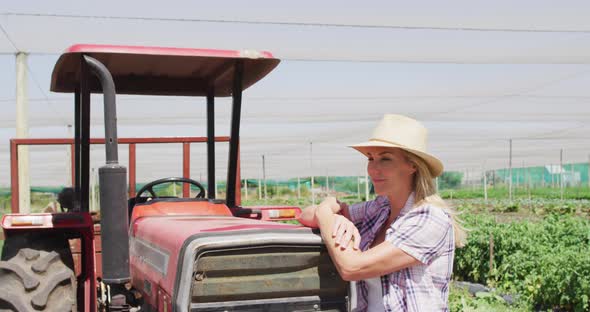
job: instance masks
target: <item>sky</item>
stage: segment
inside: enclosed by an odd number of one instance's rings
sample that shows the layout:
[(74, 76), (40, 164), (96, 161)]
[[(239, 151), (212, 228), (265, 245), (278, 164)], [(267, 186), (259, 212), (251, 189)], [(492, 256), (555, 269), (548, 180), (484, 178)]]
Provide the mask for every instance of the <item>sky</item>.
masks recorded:
[[(73, 116), (72, 95), (51, 93), (49, 89), (52, 68), (61, 52), (74, 43), (118, 44), (202, 48), (269, 50), (282, 61), (275, 71), (245, 92), (241, 136), (242, 176), (257, 179), (262, 175), (261, 155), (265, 155), (268, 178), (282, 178), (315, 175), (364, 175), (365, 159), (347, 146), (368, 139), (374, 126), (384, 113), (404, 114), (422, 121), (429, 130), (429, 150), (441, 159), (448, 170), (479, 172), (483, 169), (508, 167), (508, 140), (513, 139), (513, 163), (517, 166), (558, 164), (560, 149), (564, 149), (564, 162), (585, 162), (589, 161), (590, 72), (590, 3), (581, 1), (554, 2), (550, 1), (453, 1), (441, 3), (434, 1), (368, 1), (299, 1), (291, 3), (264, 1), (167, 2), (109, 1), (97, 2), (63, 1), (4, 1), (0, 10), (0, 104), (4, 108), (0, 117), (0, 185), (9, 185), (8, 140), (15, 136), (15, 52), (28, 52), (29, 137), (65, 137)], [(118, 96), (119, 137), (205, 135), (205, 99), (158, 97)], [(182, 158), (180, 145), (138, 147), (138, 181), (181, 175)], [(31, 180), (33, 185), (65, 184), (65, 147), (33, 147), (31, 151)], [(229, 100), (219, 100), (216, 113), (218, 135), (229, 134)], [(192, 177), (205, 176), (205, 149), (203, 145), (192, 149)], [(92, 137), (103, 136), (100, 104), (92, 107)], [(227, 165), (227, 147), (221, 143), (217, 157), (218, 176), (224, 177)], [(104, 153), (97, 145), (92, 152), (92, 167), (99, 167), (104, 161)], [(127, 147), (121, 146), (122, 163), (126, 163)], [(93, 103), (100, 103), (100, 96), (94, 96)]]

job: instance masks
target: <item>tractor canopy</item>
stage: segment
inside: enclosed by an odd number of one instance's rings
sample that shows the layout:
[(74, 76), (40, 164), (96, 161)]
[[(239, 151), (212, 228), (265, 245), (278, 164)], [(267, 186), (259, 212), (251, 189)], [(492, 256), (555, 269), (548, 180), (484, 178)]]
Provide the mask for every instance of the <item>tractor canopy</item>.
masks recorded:
[[(280, 61), (272, 56), (271, 52), (248, 50), (221, 50), (107, 45), (76, 44), (70, 47), (60, 56), (53, 70), (51, 81), (51, 91), (72, 93), (79, 87), (81, 67), (80, 55), (89, 55), (104, 64), (113, 77), (117, 94), (158, 95), (181, 96), (206, 96), (210, 90), (214, 90), (214, 96), (219, 97), (230, 96), (232, 92), (235, 62), (240, 59), (244, 65), (242, 84), (243, 91), (264, 77), (274, 69)], [(89, 82), (90, 93), (100, 93), (102, 89), (98, 81), (93, 80)]]

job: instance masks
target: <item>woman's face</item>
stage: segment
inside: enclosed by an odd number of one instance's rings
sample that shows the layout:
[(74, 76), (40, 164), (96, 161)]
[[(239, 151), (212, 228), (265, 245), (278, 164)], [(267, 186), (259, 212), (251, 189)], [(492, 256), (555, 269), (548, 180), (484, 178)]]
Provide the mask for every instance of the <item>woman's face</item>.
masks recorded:
[(400, 149), (396, 148), (374, 147), (367, 151), (368, 161), (367, 171), (373, 183), (376, 195), (388, 195), (411, 189), (412, 175), (416, 170), (415, 166), (408, 161), (404, 156), (404, 152)]

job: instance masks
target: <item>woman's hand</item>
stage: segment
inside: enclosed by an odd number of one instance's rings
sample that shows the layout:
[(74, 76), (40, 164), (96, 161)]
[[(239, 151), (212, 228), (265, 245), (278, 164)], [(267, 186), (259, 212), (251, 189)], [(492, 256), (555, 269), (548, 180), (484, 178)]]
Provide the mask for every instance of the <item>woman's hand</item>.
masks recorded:
[(341, 208), (341, 204), (337, 200), (335, 197), (326, 197), (320, 204), (320, 206), (328, 206), (333, 213), (336, 214), (340, 212)]
[(341, 215), (334, 215), (335, 218), (334, 221), (332, 236), (335, 240), (336, 246), (340, 246), (341, 250), (347, 249), (350, 244), (352, 243), (353, 248), (358, 251), (361, 239), (360, 234), (358, 230), (350, 220), (345, 217)]
[[(339, 212), (341, 205), (334, 197), (328, 197), (316, 208), (314, 219), (319, 228), (326, 233), (321, 235), (326, 242), (331, 241), (330, 244), (334, 244), (335, 248), (339, 246), (343, 250), (347, 249), (350, 244), (353, 243), (353, 248), (358, 251), (360, 243), (360, 233), (353, 223), (344, 216), (336, 213)], [(330, 239), (326, 239), (325, 235), (331, 235)]]
[(323, 202), (318, 205), (314, 205), (304, 208), (302, 212), (298, 218), (298, 221), (303, 225), (308, 227), (317, 228), (318, 226), (317, 221), (317, 217), (316, 215), (319, 207), (323, 205), (326, 209), (330, 210), (333, 214), (344, 213), (343, 209), (346, 209), (347, 205), (343, 203), (338, 202), (334, 197), (327, 197)]

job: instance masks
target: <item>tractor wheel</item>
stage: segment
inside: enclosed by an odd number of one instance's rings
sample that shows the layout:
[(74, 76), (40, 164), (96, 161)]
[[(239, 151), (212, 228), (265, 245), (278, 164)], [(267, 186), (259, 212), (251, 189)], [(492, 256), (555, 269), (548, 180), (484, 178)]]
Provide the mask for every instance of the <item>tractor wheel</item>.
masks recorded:
[(0, 261), (0, 311), (61, 311), (76, 312), (76, 278), (72, 269), (64, 263), (58, 252), (27, 248), (21, 248), (10, 260)]

